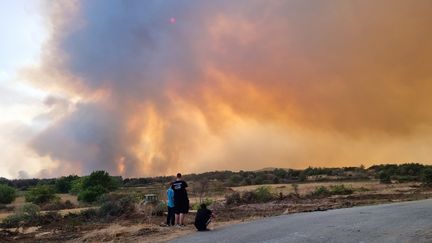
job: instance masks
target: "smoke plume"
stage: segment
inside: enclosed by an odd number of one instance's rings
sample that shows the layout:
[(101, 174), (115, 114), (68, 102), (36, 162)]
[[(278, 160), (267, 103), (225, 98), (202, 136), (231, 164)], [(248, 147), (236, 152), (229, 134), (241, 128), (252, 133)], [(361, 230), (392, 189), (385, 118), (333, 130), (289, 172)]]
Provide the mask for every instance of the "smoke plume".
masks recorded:
[(386, 162), (429, 161), (427, 147), (431, 145), (432, 113), (428, 107), (432, 102), (432, 78), (430, 67), (432, 56), (432, 3), (426, 0), (410, 1), (402, 0), (376, 1), (240, 0), (236, 1), (168, 0), (123, 1), (109, 0), (62, 2), (47, 5), (52, 34), (44, 49), (43, 66), (29, 73), (36, 84), (56, 94), (65, 94), (70, 103), (65, 113), (34, 138), (31, 146), (41, 155), (50, 157), (59, 163), (57, 174), (65, 173), (64, 168), (80, 174), (100, 169), (127, 176), (158, 175), (182, 171), (187, 172), (220, 169), (253, 169), (272, 166), (289, 167), (354, 165)]

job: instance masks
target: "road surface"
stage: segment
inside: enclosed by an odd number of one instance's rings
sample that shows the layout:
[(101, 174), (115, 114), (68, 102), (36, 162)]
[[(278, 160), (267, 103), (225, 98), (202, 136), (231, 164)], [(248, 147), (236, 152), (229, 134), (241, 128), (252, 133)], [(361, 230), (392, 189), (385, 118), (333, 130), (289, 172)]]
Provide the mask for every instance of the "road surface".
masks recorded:
[(281, 242), (375, 242), (432, 242), (432, 199), (418, 201), (397, 203), (373, 206), (367, 206), (333, 210), (321, 212), (301, 213), (267, 218), (248, 223), (233, 225), (206, 232), (198, 232), (172, 241), (177, 243), (186, 242), (264, 242), (272, 243)]

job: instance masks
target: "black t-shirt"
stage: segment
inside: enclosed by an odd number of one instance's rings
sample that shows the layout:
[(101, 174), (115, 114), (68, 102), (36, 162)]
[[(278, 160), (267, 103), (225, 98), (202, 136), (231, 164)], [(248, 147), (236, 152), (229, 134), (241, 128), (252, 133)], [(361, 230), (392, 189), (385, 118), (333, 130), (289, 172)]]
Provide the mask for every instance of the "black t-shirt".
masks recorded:
[(188, 200), (188, 197), (186, 189), (188, 186), (186, 182), (182, 180), (178, 180), (180, 181), (175, 181), (173, 182), (171, 187), (174, 191), (174, 202), (184, 201)]
[(197, 228), (198, 229), (205, 229), (208, 221), (211, 217), (212, 213), (212, 211), (208, 209), (199, 209), (197, 212), (195, 220), (195, 225)]

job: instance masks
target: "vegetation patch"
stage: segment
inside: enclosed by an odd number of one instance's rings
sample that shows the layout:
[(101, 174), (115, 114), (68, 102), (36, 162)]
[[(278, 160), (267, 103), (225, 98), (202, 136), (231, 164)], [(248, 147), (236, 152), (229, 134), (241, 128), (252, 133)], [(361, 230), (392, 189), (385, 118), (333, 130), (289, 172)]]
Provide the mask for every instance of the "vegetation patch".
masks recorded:
[(7, 186), (9, 185), (0, 184), (0, 204), (8, 204), (14, 201), (16, 197), (16, 191), (13, 187)]

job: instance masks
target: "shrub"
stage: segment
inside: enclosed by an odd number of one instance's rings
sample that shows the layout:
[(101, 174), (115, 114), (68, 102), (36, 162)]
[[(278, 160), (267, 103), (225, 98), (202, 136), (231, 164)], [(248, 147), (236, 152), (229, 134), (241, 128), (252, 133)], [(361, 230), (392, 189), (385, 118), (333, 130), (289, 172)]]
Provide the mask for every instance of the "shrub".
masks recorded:
[(25, 219), (25, 217), (23, 215), (13, 214), (8, 216), (2, 221), (1, 226), (3, 228), (16, 228), (20, 227), (21, 221), (22, 223)]
[(331, 194), (338, 195), (348, 195), (353, 193), (355, 191), (351, 188), (345, 187), (345, 185), (341, 184), (339, 185), (330, 186), (330, 190)]
[(240, 193), (239, 192), (235, 192), (231, 194), (225, 196), (226, 202), (227, 205), (238, 204), (242, 201), (241, 200)]
[(209, 205), (213, 204), (213, 200), (209, 198), (206, 198), (204, 199), (200, 202), (199, 202), (192, 204), (191, 208), (194, 210), (198, 210), (200, 208), (201, 204), (205, 204), (207, 206), (211, 206)]
[(269, 187), (260, 187), (255, 190), (255, 197), (258, 202), (267, 202), (273, 199), (274, 197), (272, 193), (270, 191)]
[(78, 194), (78, 200), (90, 203), (97, 201), (102, 195), (108, 192), (109, 191), (105, 188), (101, 186), (92, 186), (92, 187), (85, 189)]
[(241, 202), (246, 203), (253, 203), (257, 201), (257, 197), (255, 192), (253, 191), (247, 191), (243, 193), (242, 192), (241, 198)]
[(55, 187), (58, 193), (69, 193), (69, 192), (72, 188), (72, 182), (78, 178), (78, 176), (74, 176), (70, 175), (70, 176), (58, 178), (55, 182)]
[(63, 202), (60, 200), (55, 200), (42, 206), (42, 210), (49, 211), (59, 210), (75, 208), (75, 205), (74, 205), (68, 200), (64, 202)]
[(355, 191), (362, 192), (367, 192), (371, 190), (369, 189), (364, 187), (360, 187), (360, 188), (355, 189)]
[(27, 203), (22, 206), (22, 207), (18, 209), (18, 213), (21, 214), (23, 214), (31, 217), (35, 217), (40, 214), (40, 208), (39, 206), (32, 203)]
[(238, 186), (243, 179), (244, 178), (239, 175), (235, 175), (237, 174), (230, 176), (229, 181), (229, 185), (232, 186)]
[(39, 220), (40, 213), (40, 209), (37, 205), (29, 203), (24, 205), (20, 208), (17, 210), (15, 214), (10, 215), (4, 219), (1, 225), (1, 227), (6, 228), (17, 228), (23, 225), (29, 224), (32, 223), (37, 223)]
[(55, 194), (55, 191), (53, 187), (48, 185), (39, 185), (29, 189), (25, 196), (26, 202), (31, 202), (37, 204), (42, 204), (50, 202), (57, 198)]
[(98, 210), (91, 208), (89, 209), (88, 209), (81, 211), (81, 217), (82, 215), (85, 219), (89, 220), (90, 219), (96, 218), (98, 215)]
[(15, 200), (16, 196), (16, 190), (13, 188), (9, 186), (2, 184), (0, 184), (0, 204), (7, 204), (11, 203)]
[(159, 216), (163, 216), (164, 213), (167, 209), (167, 207), (165, 203), (162, 202), (158, 204), (154, 207), (152, 214), (155, 215)]
[(133, 198), (128, 196), (124, 196), (118, 200), (108, 200), (103, 203), (98, 211), (98, 214), (103, 217), (110, 216), (117, 216), (126, 215), (134, 213), (136, 209), (135, 207), (135, 203)]
[(85, 177), (81, 177), (81, 178), (76, 179), (71, 182), (71, 188), (69, 192), (72, 194), (76, 195), (80, 194), (78, 193), (83, 190), (83, 184)]
[(312, 191), (311, 195), (314, 196), (322, 197), (323, 196), (329, 196), (331, 194), (327, 187), (323, 186), (319, 186), (314, 189), (314, 191)]
[(204, 205), (209, 206), (214, 203), (213, 199), (209, 198), (206, 198), (202, 200), (201, 204), (206, 204)]
[(428, 186), (432, 186), (432, 168), (427, 168), (423, 170), (422, 181), (423, 185)]
[(102, 204), (98, 212), (100, 216), (104, 216), (102, 217), (109, 216), (117, 216), (121, 215), (121, 210), (122, 210), (118, 203), (117, 203), (113, 201), (109, 201)]
[(380, 182), (380, 183), (385, 184), (391, 184), (391, 179), (390, 174), (384, 171), (383, 171), (379, 174)]

